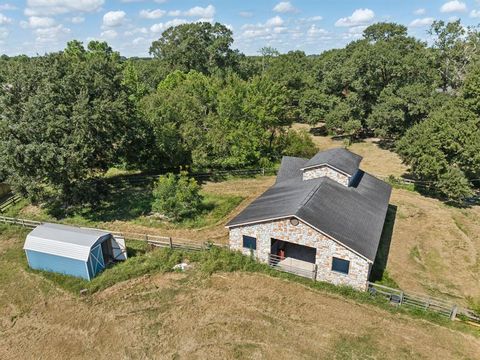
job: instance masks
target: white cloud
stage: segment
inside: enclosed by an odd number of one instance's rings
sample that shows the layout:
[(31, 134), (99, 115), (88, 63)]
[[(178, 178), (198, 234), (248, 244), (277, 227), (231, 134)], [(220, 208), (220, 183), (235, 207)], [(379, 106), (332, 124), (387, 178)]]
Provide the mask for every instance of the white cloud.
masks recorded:
[(12, 19), (6, 16), (1, 13), (0, 14), (0, 25), (3, 25), (12, 23), (13, 21)]
[(434, 18), (430, 17), (425, 17), (427, 18), (418, 18), (413, 20), (409, 25), (409, 27), (418, 27), (429, 26), (434, 22)]
[(11, 4), (7, 3), (3, 4), (0, 4), (0, 10), (10, 11), (19, 9), (15, 6)]
[(6, 39), (8, 37), (9, 33), (8, 29), (4, 28), (0, 28), (0, 41)]
[(76, 17), (72, 17), (70, 20), (72, 23), (77, 24), (83, 23), (85, 20), (85, 18), (80, 16), (74, 16)]
[(45, 28), (39, 28), (35, 30), (36, 40), (37, 42), (42, 43), (52, 42), (56, 42), (62, 37), (69, 34), (71, 30), (65, 27), (61, 24), (58, 25), (53, 27)]
[(479, 18), (480, 16), (480, 10), (475, 10), (475, 9), (471, 11), (469, 15), (472, 18)]
[(268, 19), (266, 23), (264, 24), (267, 26), (279, 26), (283, 25), (284, 21), (283, 20), (280, 16), (275, 16), (275, 17)]
[(20, 26), (24, 28), (45, 28), (52, 27), (55, 25), (55, 21), (53, 18), (47, 17), (42, 17), (32, 16), (28, 18), (28, 22), (24, 21), (20, 22)]
[(27, 0), (27, 7), (24, 11), (25, 15), (30, 16), (49, 15), (62, 14), (70, 12), (91, 12), (99, 10), (103, 4), (104, 4), (105, 0)]
[(153, 10), (141, 10), (139, 14), (141, 18), (150, 19), (157, 19), (163, 17), (166, 13), (166, 11), (160, 9), (157, 9)]
[(107, 27), (114, 27), (122, 25), (126, 17), (126, 13), (123, 11), (110, 11), (103, 15), (103, 25)]
[(321, 16), (313, 16), (306, 19), (309, 21), (319, 21), (323, 20), (323, 17)]
[(362, 25), (366, 24), (370, 22), (374, 19), (375, 13), (371, 10), (366, 8), (364, 9), (357, 9), (353, 12), (351, 16), (341, 18), (336, 21), (335, 26), (340, 27), (350, 27)]
[(105, 39), (109, 39), (110, 40), (116, 38), (118, 34), (115, 30), (111, 29), (107, 30), (106, 30), (101, 33), (101, 37)]
[(426, 13), (426, 9), (424, 8), (419, 8), (417, 9), (413, 12), (415, 16), (416, 15), (424, 15)]
[(132, 43), (133, 45), (146, 44), (148, 41), (143, 37), (138, 37), (133, 40), (132, 39)]
[(138, 34), (146, 34), (148, 33), (148, 29), (144, 27), (140, 28), (136, 28), (129, 30), (125, 31), (124, 34), (126, 36), (130, 36)]
[(188, 10), (183, 13), (184, 16), (193, 17), (209, 18), (209, 19), (214, 17), (216, 11), (214, 6), (212, 5), (208, 5), (208, 6), (204, 8), (199, 6), (194, 7)]
[(294, 13), (299, 11), (292, 5), (290, 1), (282, 1), (275, 5), (275, 6), (273, 9), (273, 11), (280, 13)]
[(465, 3), (457, 0), (453, 0), (446, 3), (441, 6), (440, 11), (443, 13), (459, 12), (463, 12), (466, 11), (467, 7)]
[(178, 18), (171, 20), (164, 23), (158, 23), (151, 26), (150, 29), (151, 32), (156, 33), (162, 32), (168, 28), (172, 26), (176, 26), (187, 23), (188, 21), (184, 19), (181, 19)]
[(307, 34), (310, 37), (314, 37), (320, 35), (324, 35), (328, 34), (328, 31), (324, 30), (326, 29), (319, 28), (314, 24), (308, 29)]

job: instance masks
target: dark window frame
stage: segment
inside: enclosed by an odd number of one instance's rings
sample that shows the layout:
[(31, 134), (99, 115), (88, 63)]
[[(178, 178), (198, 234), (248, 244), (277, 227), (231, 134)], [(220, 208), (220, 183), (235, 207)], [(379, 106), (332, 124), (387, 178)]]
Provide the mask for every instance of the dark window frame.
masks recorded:
[[(350, 266), (350, 261), (336, 257), (332, 257), (332, 262), (331, 271), (335, 272), (340, 274), (347, 275), (349, 274)], [(346, 270), (345, 272), (344, 268), (346, 264)]]
[[(242, 247), (251, 250), (256, 250), (257, 246), (257, 238), (255, 237), (250, 236), (246, 235), (242, 235)], [(247, 239), (247, 244), (246, 242)]]

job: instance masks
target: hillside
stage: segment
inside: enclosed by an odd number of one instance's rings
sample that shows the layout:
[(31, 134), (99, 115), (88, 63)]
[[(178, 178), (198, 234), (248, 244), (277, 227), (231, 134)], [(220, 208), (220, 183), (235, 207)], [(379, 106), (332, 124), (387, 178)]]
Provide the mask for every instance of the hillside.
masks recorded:
[(480, 358), (480, 338), (400, 314), (394, 314), (370, 305), (362, 305), (337, 296), (310, 289), (289, 281), (258, 274), (234, 273), (221, 273), (210, 276), (200, 274), (195, 270), (185, 273), (154, 274), (121, 283), (98, 293), (80, 298), (64, 291), (42, 276), (25, 270), (22, 258), (22, 236), (12, 229), (1, 228), (0, 233), (0, 267), (1, 273), (0, 310), (0, 359), (34, 358), (40, 354), (45, 358), (158, 358), (216, 358), (220, 359), (241, 358), (339, 358), (418, 358), (433, 359)]

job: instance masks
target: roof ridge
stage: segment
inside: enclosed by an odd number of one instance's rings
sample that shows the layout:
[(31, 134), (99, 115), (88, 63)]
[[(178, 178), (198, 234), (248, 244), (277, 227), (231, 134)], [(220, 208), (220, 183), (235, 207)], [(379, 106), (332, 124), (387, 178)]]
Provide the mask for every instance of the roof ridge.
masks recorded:
[(296, 213), (310, 201), (313, 196), (325, 182), (323, 178), (317, 183), (309, 192), (299, 204), (299, 205), (296, 211), (294, 212)]

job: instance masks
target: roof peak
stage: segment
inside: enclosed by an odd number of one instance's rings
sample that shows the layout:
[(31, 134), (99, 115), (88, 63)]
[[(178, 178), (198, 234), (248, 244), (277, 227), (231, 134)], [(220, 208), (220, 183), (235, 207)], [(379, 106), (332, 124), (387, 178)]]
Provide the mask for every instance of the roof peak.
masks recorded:
[(359, 155), (352, 152), (347, 149), (343, 148), (335, 148), (319, 152), (304, 164), (301, 170), (319, 166), (323, 165), (327, 165), (343, 172), (350, 176), (353, 176), (359, 168), (359, 164), (363, 158)]

